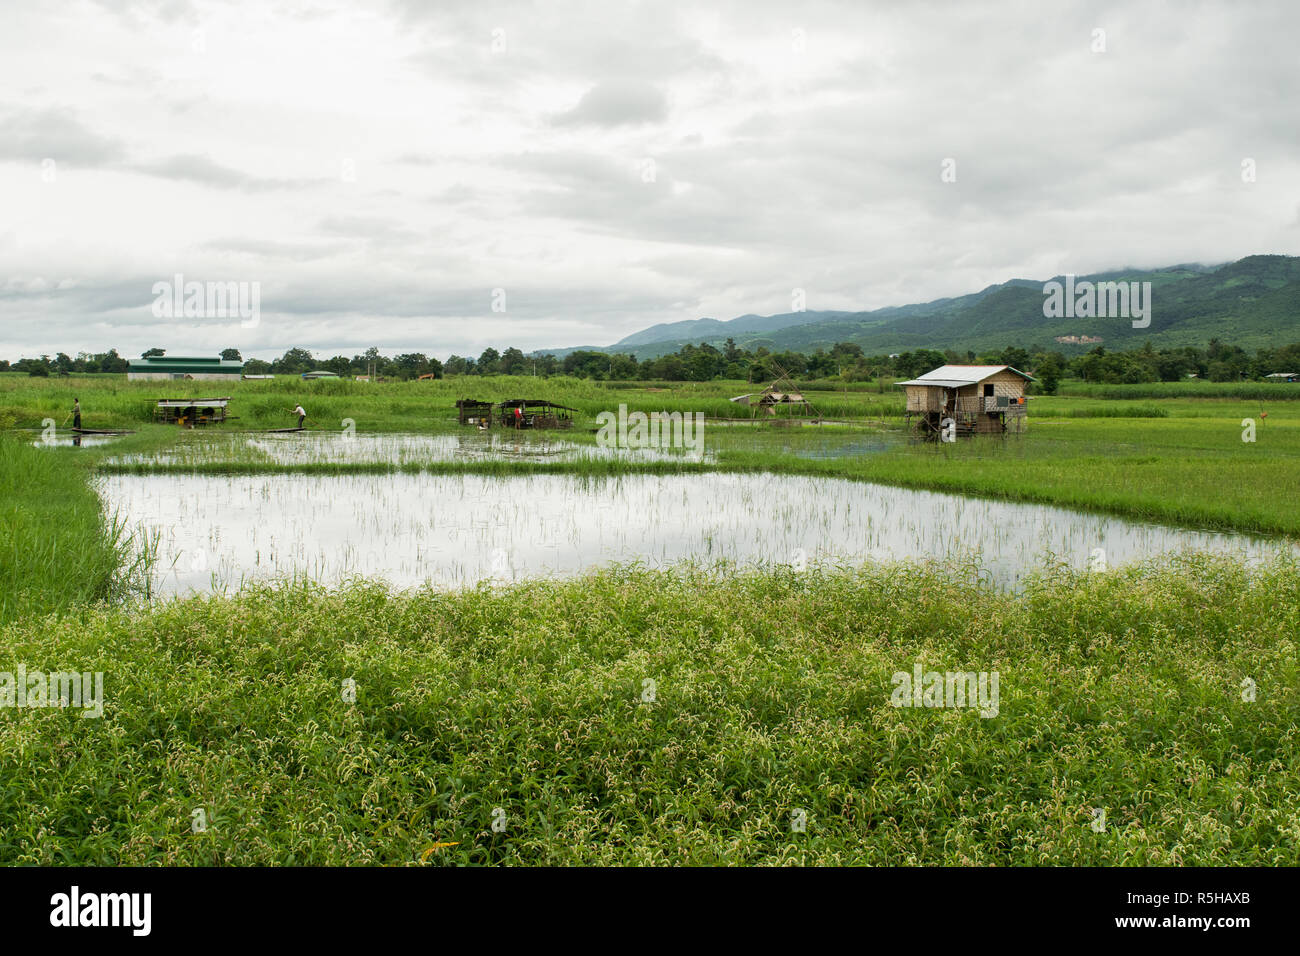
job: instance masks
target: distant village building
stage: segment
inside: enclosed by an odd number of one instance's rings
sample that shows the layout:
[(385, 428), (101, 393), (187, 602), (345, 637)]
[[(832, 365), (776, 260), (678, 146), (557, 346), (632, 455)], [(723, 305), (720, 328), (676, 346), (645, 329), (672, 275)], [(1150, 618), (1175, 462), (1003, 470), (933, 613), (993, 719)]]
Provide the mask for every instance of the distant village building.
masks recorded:
[(953, 431), (956, 435), (998, 434), (1023, 431), (1026, 424), (1026, 385), (1034, 378), (1009, 366), (944, 365), (913, 380), (897, 383), (906, 390), (906, 419), (911, 427), (931, 438), (941, 433), (947, 420), (951, 420)]
[(782, 372), (778, 378), (759, 392), (748, 393), (730, 398), (730, 402), (750, 407), (754, 417), (763, 414), (774, 417), (778, 415), (778, 409), (784, 409), (787, 416), (793, 419), (796, 415), (810, 418), (817, 415), (816, 411), (787, 373)]
[(194, 380), (199, 381), (220, 381), (233, 382), (241, 379), (245, 363), (235, 360), (225, 360), (218, 357), (174, 357), (162, 355), (129, 360), (128, 381)]
[(1300, 382), (1300, 373), (1288, 372), (1280, 372), (1266, 375), (1264, 379), (1275, 382), (1282, 382), (1289, 383)]

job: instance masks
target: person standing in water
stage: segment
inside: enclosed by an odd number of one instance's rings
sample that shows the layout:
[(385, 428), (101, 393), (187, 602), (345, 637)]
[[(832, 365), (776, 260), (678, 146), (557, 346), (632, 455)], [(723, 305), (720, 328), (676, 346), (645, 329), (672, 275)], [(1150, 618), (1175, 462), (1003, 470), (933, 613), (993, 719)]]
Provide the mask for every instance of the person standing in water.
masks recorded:
[(81, 414), (81, 410), (79, 402), (79, 398), (74, 398), (74, 406), (72, 411), (73, 421), (73, 428), (76, 430), (80, 430), (82, 426)]
[(299, 402), (293, 410), (292, 413), (298, 415), (298, 428), (303, 429), (306, 415), (305, 410)]

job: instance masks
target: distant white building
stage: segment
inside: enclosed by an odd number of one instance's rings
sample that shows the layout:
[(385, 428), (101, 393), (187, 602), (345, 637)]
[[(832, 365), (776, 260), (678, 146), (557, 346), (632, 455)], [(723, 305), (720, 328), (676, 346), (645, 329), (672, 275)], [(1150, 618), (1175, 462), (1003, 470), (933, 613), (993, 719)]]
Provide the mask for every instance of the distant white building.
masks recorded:
[(164, 355), (129, 360), (128, 381), (149, 381), (182, 380), (238, 382), (241, 378), (245, 364), (241, 361), (202, 357), (172, 357)]

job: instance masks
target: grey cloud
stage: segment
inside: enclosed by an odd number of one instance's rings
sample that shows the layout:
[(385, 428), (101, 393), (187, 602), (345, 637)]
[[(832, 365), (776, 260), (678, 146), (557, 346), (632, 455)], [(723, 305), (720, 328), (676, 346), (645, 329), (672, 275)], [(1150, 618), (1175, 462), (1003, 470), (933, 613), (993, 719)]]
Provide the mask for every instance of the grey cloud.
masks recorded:
[(218, 163), (205, 154), (181, 154), (154, 161), (134, 164), (131, 168), (139, 173), (164, 179), (190, 182), (219, 189), (232, 189), (248, 191), (256, 191), (299, 188), (315, 184), (317, 180), (291, 180), (259, 177)]
[[(205, 64), (152, 55), (184, 43), (199, 21), (182, 2), (84, 10), (85, 26), (55, 32), (37, 15), (27, 36), (48, 36), (53, 67), (0, 112), (0, 157), (32, 162), (47, 157), (134, 173), (109, 190), (79, 192), (76, 218), (41, 217), (37, 203), (74, 194), (21, 190), (0, 251), (7, 340), (66, 347), (161, 345), (148, 315), (149, 287), (176, 257), (195, 278), (222, 278), (233, 270), (264, 283), (260, 349), (406, 342), (437, 354), (475, 338), (527, 347), (610, 341), (651, 322), (788, 309), (790, 286), (807, 287), (811, 306), (860, 309), (964, 293), (1007, 278), (1300, 251), (1294, 183), (1300, 179), (1300, 125), (1289, 122), (1296, 85), (1291, 47), (1300, 16), (1294, 7), (1198, 2), (1171, 19), (1162, 4), (1066, 2), (1035, 18), (1013, 3), (752, 2), (611, 4), (606, 0), (402, 2), (360, 9), (340, 0), (256, 8), (267, 43), (300, 53), (326, 35), (319, 64), (302, 56), (244, 66), (215, 83)], [(347, 187), (264, 174), (303, 169), (326, 176), (339, 155), (355, 155), (364, 175)], [(0, 82), (17, 91), (34, 82), (16, 67), (22, 46), (0, 34)], [(160, 242), (159, 195), (192, 212)], [(491, 285), (509, 288), (509, 314), (487, 314)], [(1238, 171), (1242, 157), (1258, 161), (1259, 182), (1245, 186)], [(1107, 29), (1107, 53), (1089, 52), (1092, 28)], [(957, 160), (957, 183), (940, 182), (940, 160)], [(356, 30), (355, 64), (328, 59), (346, 55), (350, 27)], [(790, 39), (792, 27), (806, 31), (806, 49), (796, 55)], [(506, 50), (492, 52), (492, 30), (503, 29)], [(5, 278), (46, 274), (44, 287)], [(257, 163), (231, 146), (255, 142)], [(640, 176), (645, 158), (657, 163), (653, 182)], [(16, 324), (28, 311), (51, 321)], [(106, 25), (120, 42), (100, 42)]]
[(323, 234), (351, 238), (357, 238), (382, 242), (414, 242), (422, 238), (419, 232), (392, 220), (369, 216), (342, 216), (322, 219), (316, 229)]
[(37, 162), (50, 157), (57, 162), (90, 167), (98, 167), (120, 161), (125, 154), (121, 141), (94, 132), (85, 125), (71, 109), (51, 109), (16, 111), (0, 118), (0, 158)]
[(552, 122), (557, 125), (622, 126), (658, 122), (666, 118), (668, 111), (667, 99), (664, 93), (651, 84), (637, 81), (605, 81), (594, 86), (585, 93), (573, 109), (554, 117)]
[(254, 256), (269, 259), (278, 259), (299, 262), (308, 262), (332, 257), (346, 251), (348, 244), (337, 242), (293, 242), (242, 237), (229, 237), (209, 241), (201, 245), (203, 249), (215, 252), (226, 252)]

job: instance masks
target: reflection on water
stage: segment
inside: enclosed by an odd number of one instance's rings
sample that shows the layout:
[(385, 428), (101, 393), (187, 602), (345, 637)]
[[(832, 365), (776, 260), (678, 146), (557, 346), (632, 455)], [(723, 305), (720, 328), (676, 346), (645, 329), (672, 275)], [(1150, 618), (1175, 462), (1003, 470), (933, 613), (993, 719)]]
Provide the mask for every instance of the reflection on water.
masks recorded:
[(266, 462), (283, 465), (375, 462), (405, 464), (417, 464), (457, 460), (478, 461), (492, 460), (537, 462), (570, 461), (616, 457), (645, 461), (684, 455), (655, 449), (607, 449), (558, 437), (554, 433), (505, 430), (478, 431), (468, 429), (460, 433), (432, 435), (404, 434), (373, 434), (326, 431), (283, 434), (209, 434), (176, 445), (161, 453), (119, 456), (109, 464), (158, 463), (183, 466), (216, 462)]
[(1171, 551), (1218, 550), (1256, 558), (1287, 546), (1241, 536), (1184, 531), (1042, 506), (989, 501), (833, 479), (719, 474), (594, 478), (548, 475), (510, 477), (399, 475), (330, 477), (282, 475), (247, 477), (107, 476), (98, 480), (104, 502), (134, 526), (160, 535), (159, 591), (171, 594), (234, 587), (247, 580), (299, 574), (327, 584), (358, 574), (383, 578), (396, 585), (460, 586), (525, 576), (574, 573), (605, 564), (639, 561), (651, 566), (681, 561), (791, 564), (977, 556), (997, 584), (1013, 588), (1022, 575), (1051, 556), (1082, 569), (1102, 557), (1111, 566)]
[(68, 435), (57, 435), (49, 437), (43, 437), (34, 442), (34, 446), (40, 448), (71, 447), (93, 447), (107, 444), (121, 437), (112, 435), (84, 435), (70, 434)]

